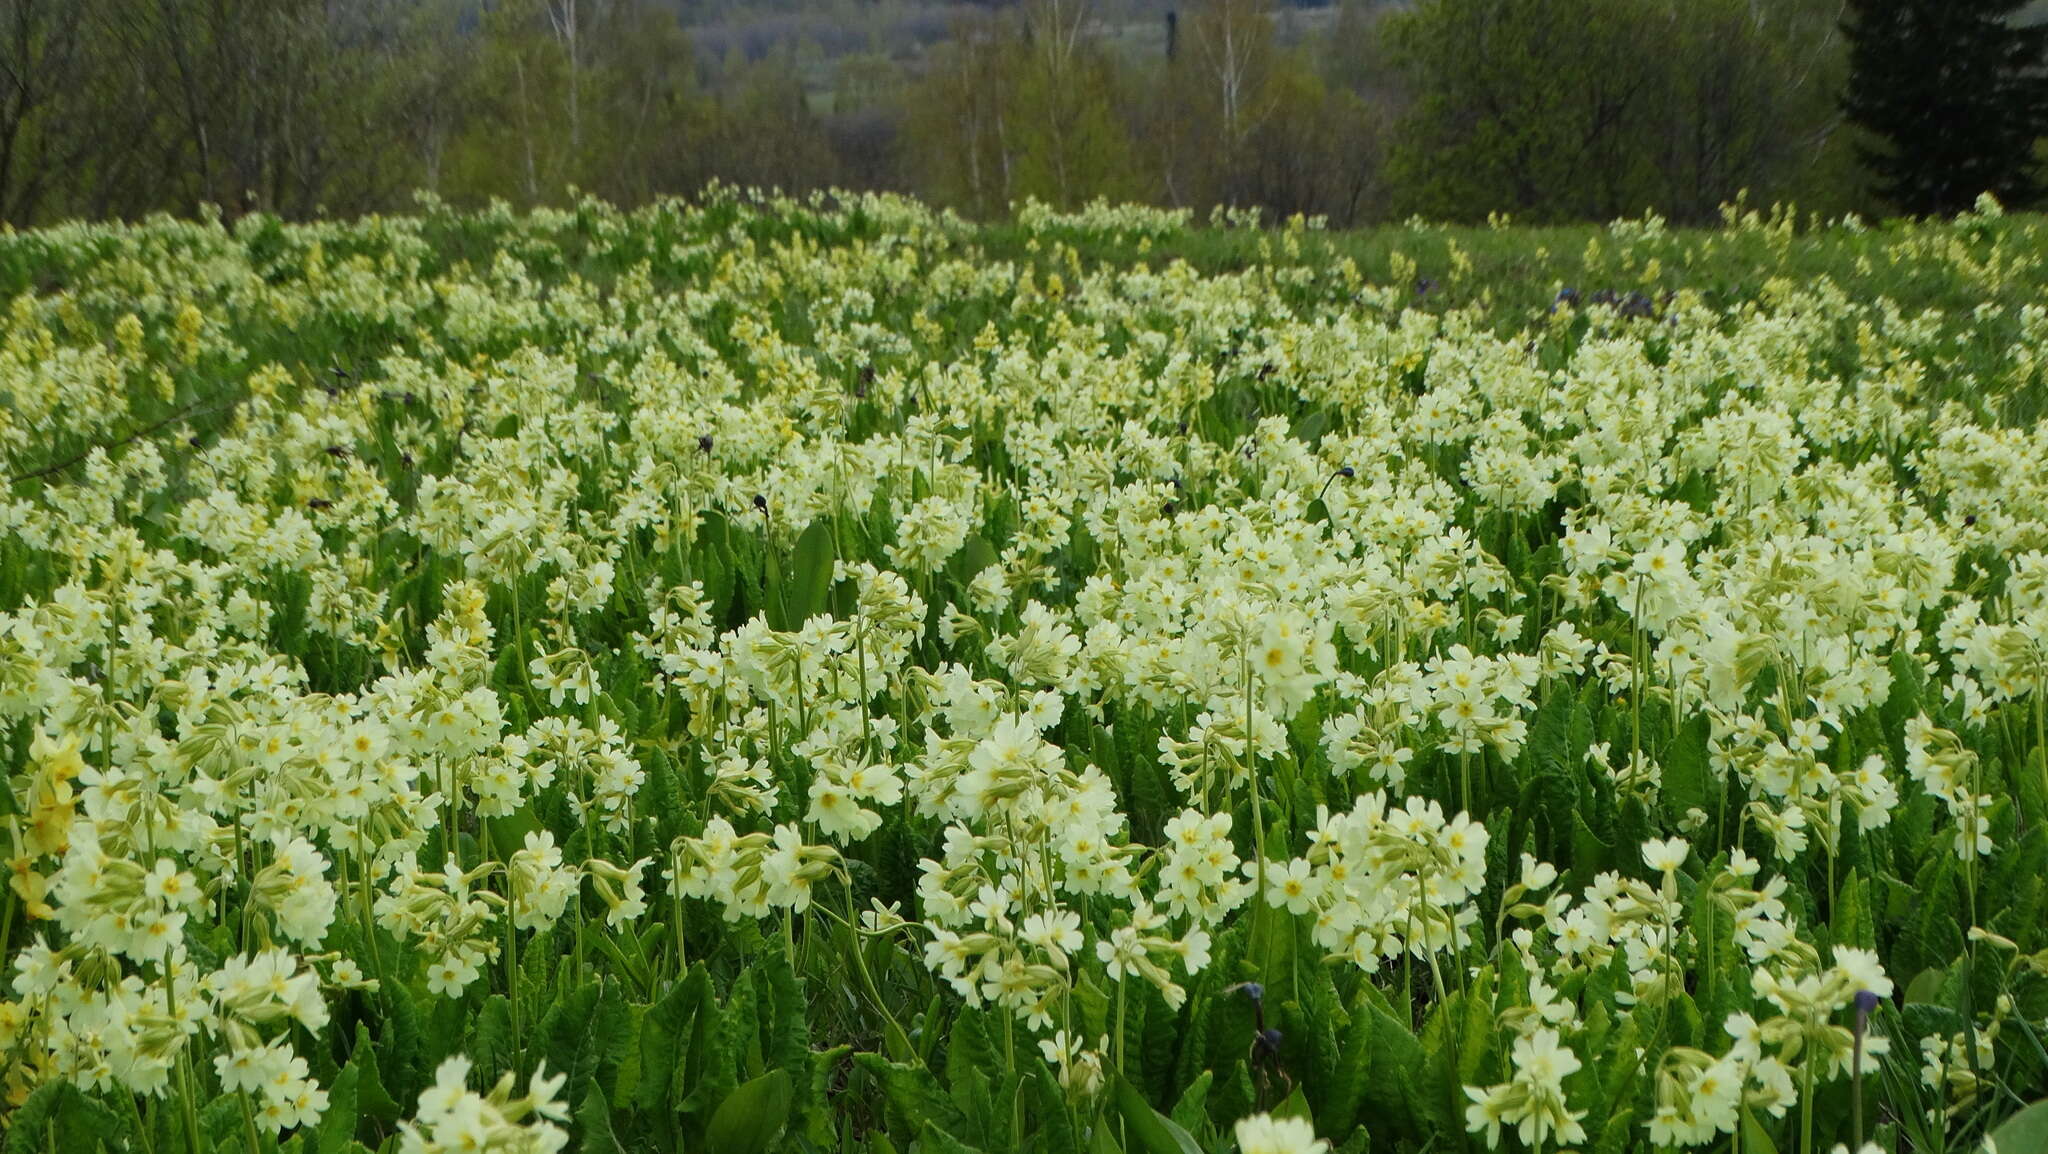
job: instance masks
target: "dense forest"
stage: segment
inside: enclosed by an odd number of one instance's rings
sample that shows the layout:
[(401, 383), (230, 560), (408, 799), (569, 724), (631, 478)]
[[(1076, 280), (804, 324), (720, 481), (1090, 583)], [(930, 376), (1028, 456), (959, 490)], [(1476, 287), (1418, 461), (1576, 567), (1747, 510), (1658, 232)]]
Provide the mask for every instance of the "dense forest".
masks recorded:
[(420, 189), (459, 205), (560, 203), (581, 191), (627, 205), (720, 182), (802, 191), (828, 187), (900, 190), (981, 218), (1032, 198), (1063, 207), (1111, 197), (1207, 211), (1219, 205), (1322, 216), (1339, 225), (1415, 215), (1461, 220), (1605, 219), (1652, 210), (1678, 222), (1701, 220), (1742, 195), (1828, 213), (1890, 211), (1845, 108), (1851, 62), (1841, 0), (1348, 0), (1324, 8), (1246, 0), (1031, 0), (1005, 5), (773, 0), (0, 0), (0, 218), (15, 226), (216, 207), (300, 217), (406, 209)]

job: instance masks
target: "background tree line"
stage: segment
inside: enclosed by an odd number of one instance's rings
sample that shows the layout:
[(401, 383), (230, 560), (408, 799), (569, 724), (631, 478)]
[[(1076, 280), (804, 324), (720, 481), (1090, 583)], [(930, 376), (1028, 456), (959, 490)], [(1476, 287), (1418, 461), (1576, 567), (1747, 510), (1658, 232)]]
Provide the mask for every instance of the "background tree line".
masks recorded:
[[(829, 186), (901, 190), (984, 217), (1031, 196), (1064, 207), (1107, 196), (1206, 210), (1218, 204), (1327, 215), (1337, 225), (1390, 217), (1601, 219), (1653, 209), (1677, 221), (1703, 220), (1740, 193), (1826, 211), (1930, 208), (1884, 170), (1888, 153), (1844, 116), (1890, 89), (1879, 84), (1848, 105), (1857, 14), (1951, 0), (1349, 0), (1301, 22), (1264, 0), (1043, 0), (919, 9), (885, 26), (912, 32), (877, 37), (879, 0), (796, 0), (709, 8), (707, 0), (0, 0), (0, 218), (16, 226), (217, 206), (301, 216), (403, 209), (418, 188), (458, 203), (549, 204), (579, 188), (627, 204), (720, 181), (800, 191)], [(2022, 118), (2000, 138), (2006, 148), (2039, 148), (2040, 123)], [(1955, 0), (2007, 20), (2019, 0)], [(2032, 48), (2000, 43), (2008, 63), (2025, 71)], [(1908, 45), (1925, 32), (1894, 18), (1887, 26)], [(2005, 103), (2040, 91), (1996, 88)]]

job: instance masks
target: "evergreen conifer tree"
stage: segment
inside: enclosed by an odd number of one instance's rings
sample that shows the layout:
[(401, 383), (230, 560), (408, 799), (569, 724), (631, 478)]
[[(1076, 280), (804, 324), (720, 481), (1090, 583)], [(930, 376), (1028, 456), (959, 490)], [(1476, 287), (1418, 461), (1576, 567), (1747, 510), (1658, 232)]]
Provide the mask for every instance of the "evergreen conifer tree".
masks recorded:
[(1904, 211), (1913, 214), (1950, 214), (1967, 209), (1980, 193), (1989, 192), (2010, 206), (2035, 202), (2042, 192), (2040, 168), (2033, 155), (2037, 140), (2048, 131), (2048, 25), (2026, 26), (2015, 19), (2027, 0), (1849, 0), (1843, 23), (1850, 42), (1851, 74), (1843, 106), (1849, 118), (1879, 139), (1858, 151), (1876, 178), (1878, 193)]

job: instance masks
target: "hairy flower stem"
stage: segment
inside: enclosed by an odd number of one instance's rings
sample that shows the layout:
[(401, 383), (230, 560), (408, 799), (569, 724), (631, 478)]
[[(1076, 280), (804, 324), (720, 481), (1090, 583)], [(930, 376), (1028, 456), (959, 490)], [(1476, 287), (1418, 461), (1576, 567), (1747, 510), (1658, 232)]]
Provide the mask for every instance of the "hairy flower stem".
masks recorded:
[(1641, 675), (1643, 636), (1641, 621), (1641, 610), (1643, 579), (1639, 576), (1636, 581), (1634, 608), (1631, 618), (1630, 675), (1631, 742), (1630, 771), (1634, 772), (1641, 750), (1641, 701), (1644, 688)]
[(890, 1011), (867, 964), (860, 931), (852, 907), (853, 895), (850, 880), (845, 888), (847, 915), (842, 919), (828, 908), (824, 912), (846, 928), (855, 970), (861, 980), (862, 987), (886, 1025), (889, 1039), (906, 1055), (913, 1054), (908, 1034)]
[(1814, 1066), (1814, 1055), (1808, 1052), (1804, 1057), (1800, 1098), (1801, 1110), (1801, 1154), (1811, 1154), (1812, 1148), (1813, 1116), (1813, 1101), (1815, 1077)]
[(518, 1047), (521, 1033), (519, 1015), (517, 920), (517, 875), (508, 863), (506, 870), (507, 908), (505, 912), (506, 924), (505, 947), (505, 969), (511, 1031), (515, 1053)]
[(1467, 814), (1472, 813), (1471, 778), (1470, 766), (1471, 756), (1470, 751), (1461, 751), (1459, 755), (1459, 765), (1461, 808)]
[(1266, 871), (1265, 830), (1262, 815), (1258, 761), (1253, 733), (1253, 693), (1249, 645), (1241, 644), (1241, 677), (1244, 688), (1244, 726), (1245, 758), (1250, 788), (1251, 809), (1256, 861), (1257, 904), (1254, 911), (1264, 909), (1266, 890)]
[(1126, 990), (1130, 974), (1126, 974), (1124, 979), (1119, 979), (1117, 983), (1117, 1024), (1115, 1042), (1115, 1064), (1120, 1075), (1125, 1074), (1125, 1060), (1126, 1044), (1125, 1039), (1126, 1017)]
[(255, 1123), (253, 1110), (247, 1090), (241, 1090), (236, 1092), (240, 1103), (244, 1127), (244, 1136), (250, 1154), (262, 1154), (262, 1146)]
[(2048, 678), (2036, 682), (2032, 696), (2035, 746), (2034, 751), (2041, 778), (2043, 806), (2043, 813), (2048, 815)]

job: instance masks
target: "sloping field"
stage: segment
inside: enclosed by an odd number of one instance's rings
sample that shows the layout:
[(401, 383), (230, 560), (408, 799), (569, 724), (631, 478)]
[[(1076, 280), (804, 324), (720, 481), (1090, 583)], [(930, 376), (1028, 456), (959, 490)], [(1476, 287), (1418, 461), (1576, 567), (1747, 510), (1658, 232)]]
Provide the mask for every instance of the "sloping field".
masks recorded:
[(2048, 1149), (2048, 843), (2048, 224), (1985, 206), (1953, 223), (1882, 227), (1732, 211), (1723, 230), (1406, 228), (1348, 235), (1105, 207), (982, 228), (886, 197), (784, 202), (727, 194), (633, 212), (453, 213), (289, 226), (272, 220), (75, 227), (1, 237), (0, 729), (11, 883), (0, 899), (0, 1073), (8, 1150), (998, 1152), (1770, 1151)]

